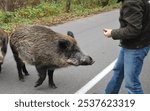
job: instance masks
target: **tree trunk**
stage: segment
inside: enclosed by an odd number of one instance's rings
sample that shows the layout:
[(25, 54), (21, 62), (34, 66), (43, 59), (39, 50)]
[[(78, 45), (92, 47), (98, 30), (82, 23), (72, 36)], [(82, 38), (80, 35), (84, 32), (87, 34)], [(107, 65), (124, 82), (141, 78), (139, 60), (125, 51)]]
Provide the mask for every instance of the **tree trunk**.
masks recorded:
[(0, 0), (0, 8), (4, 10), (5, 11), (13, 11), (14, 9), (14, 5), (12, 1), (10, 0)]
[(33, 0), (31, 4), (32, 6), (33, 7), (39, 4), (40, 4), (41, 1), (39, 0)]
[(45, 2), (49, 1), (47, 2), (53, 2), (57, 3), (59, 1), (57, 0), (45, 0)]
[(13, 11), (14, 9), (14, 2), (13, 4), (12, 0), (6, 0), (6, 3), (7, 11)]
[(109, 1), (110, 0), (100, 0), (100, 2), (103, 7), (107, 5), (108, 5)]
[(81, 1), (79, 0), (77, 0), (79, 5), (80, 3), (81, 5)]
[(66, 0), (66, 12), (68, 13), (70, 11), (71, 7), (71, 1), (73, 0)]
[(5, 2), (4, 0), (0, 0), (0, 9), (5, 10), (5, 5), (6, 7)]

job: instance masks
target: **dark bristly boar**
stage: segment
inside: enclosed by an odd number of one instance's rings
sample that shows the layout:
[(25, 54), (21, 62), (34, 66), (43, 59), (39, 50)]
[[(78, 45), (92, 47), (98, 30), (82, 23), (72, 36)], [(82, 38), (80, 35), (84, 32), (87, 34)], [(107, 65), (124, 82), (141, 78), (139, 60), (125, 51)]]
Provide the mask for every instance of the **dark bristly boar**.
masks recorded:
[(8, 34), (4, 31), (1, 29), (0, 30), (0, 73), (1, 71), (1, 65), (3, 64), (5, 55), (6, 55), (7, 50), (8, 38)]
[(42, 84), (46, 77), (47, 72), (48, 73), (49, 81), (49, 86), (53, 88), (57, 88), (56, 87), (53, 80), (53, 76), (54, 70), (59, 68), (66, 67), (70, 65), (76, 65), (74, 66), (85, 65), (89, 65), (93, 64), (93, 61), (91, 57), (83, 54), (78, 46), (73, 34), (71, 31), (68, 31), (68, 34), (66, 35), (61, 34), (56, 32), (52, 30), (48, 27), (39, 25), (29, 25), (25, 26), (21, 26), (17, 28), (16, 28), (15, 32), (11, 35), (10, 40), (10, 44), (17, 66), (20, 81), (24, 79), (22, 73), (25, 73), (25, 75), (29, 75), (28, 71), (26, 70), (25, 63), (27, 63), (35, 66), (39, 74), (39, 78), (35, 85), (35, 87), (36, 87)]

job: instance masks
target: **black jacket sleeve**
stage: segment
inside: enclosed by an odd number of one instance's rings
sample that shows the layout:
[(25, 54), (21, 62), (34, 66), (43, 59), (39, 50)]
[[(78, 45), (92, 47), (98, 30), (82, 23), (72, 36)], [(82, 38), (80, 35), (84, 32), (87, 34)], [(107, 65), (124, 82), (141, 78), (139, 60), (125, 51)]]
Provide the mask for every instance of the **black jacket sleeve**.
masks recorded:
[(120, 11), (120, 25), (122, 21), (124, 25), (122, 26), (118, 29), (113, 29), (112, 32), (112, 38), (115, 39), (132, 39), (136, 37), (139, 37), (137, 36), (141, 33), (142, 27), (143, 13), (144, 9), (143, 11), (143, 6), (144, 6), (142, 1), (140, 2), (141, 1), (131, 0), (133, 1), (128, 0), (124, 2)]

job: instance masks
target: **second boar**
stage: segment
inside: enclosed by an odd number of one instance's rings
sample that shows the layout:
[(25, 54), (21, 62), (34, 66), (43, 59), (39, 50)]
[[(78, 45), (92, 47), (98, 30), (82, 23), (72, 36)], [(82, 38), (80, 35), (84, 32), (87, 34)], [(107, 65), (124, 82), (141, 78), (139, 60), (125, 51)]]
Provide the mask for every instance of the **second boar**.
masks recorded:
[(8, 39), (8, 35), (4, 30), (0, 29), (0, 73), (1, 71), (1, 65), (3, 64), (5, 55), (6, 55), (7, 49)]

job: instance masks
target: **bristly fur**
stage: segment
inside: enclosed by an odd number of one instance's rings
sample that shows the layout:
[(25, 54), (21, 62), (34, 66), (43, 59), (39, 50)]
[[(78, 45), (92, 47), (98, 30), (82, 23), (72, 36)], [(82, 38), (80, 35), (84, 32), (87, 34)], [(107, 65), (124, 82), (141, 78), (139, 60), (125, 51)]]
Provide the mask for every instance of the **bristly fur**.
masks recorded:
[(47, 27), (38, 25), (30, 25), (28, 26), (24, 26), (17, 28), (15, 32), (11, 35), (10, 41), (16, 49), (19, 55), (19, 57), (25, 62), (34, 65), (38, 64), (48, 66), (50, 65), (57, 68), (64, 67), (69, 65), (66, 61), (67, 59), (62, 51), (62, 54), (59, 50), (59, 55), (58, 53), (58, 42), (61, 40), (65, 40), (69, 42), (70, 43), (70, 47), (77, 44), (75, 39), (66, 35), (63, 35), (59, 33), (54, 32), (54, 31)]
[(53, 88), (57, 88), (56, 87), (53, 80), (53, 74), (55, 69), (69, 66), (70, 65), (77, 65), (75, 66), (82, 65), (89, 65), (93, 64), (93, 59), (89, 56), (85, 56), (80, 50), (75, 39), (74, 38), (73, 32), (69, 31), (67, 36), (56, 32), (55, 32), (48, 27), (44, 26), (36, 25), (30, 25), (26, 26), (21, 26), (17, 28), (10, 38), (10, 46), (12, 50), (17, 66), (19, 78), (20, 80), (24, 80), (23, 72), (25, 75), (29, 75), (28, 71), (26, 70), (25, 63), (32, 64), (30, 65), (35, 65), (36, 69), (37, 70), (39, 74), (39, 78), (35, 86), (36, 87), (42, 84), (46, 77), (46, 76), (48, 72), (49, 82), (49, 86)]
[(1, 71), (1, 66), (3, 63), (5, 56), (7, 52), (8, 39), (8, 35), (4, 30), (0, 29), (0, 73)]

